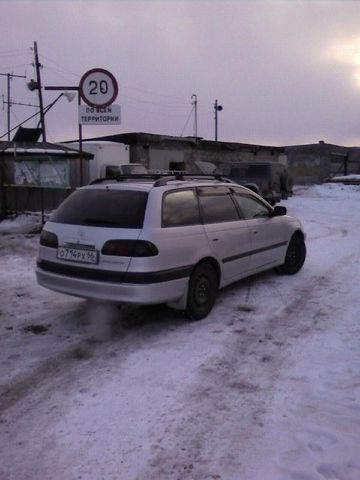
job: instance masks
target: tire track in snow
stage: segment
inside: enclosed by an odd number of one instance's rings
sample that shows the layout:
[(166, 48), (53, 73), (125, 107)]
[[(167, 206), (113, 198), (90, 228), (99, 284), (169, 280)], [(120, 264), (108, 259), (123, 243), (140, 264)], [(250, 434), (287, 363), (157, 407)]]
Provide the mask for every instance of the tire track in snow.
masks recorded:
[[(154, 444), (147, 468), (137, 476), (136, 480), (178, 479), (185, 480), (209, 480), (215, 478), (223, 480), (222, 471), (233, 472), (234, 479), (245, 473), (241, 461), (243, 450), (251, 449), (262, 438), (262, 430), (277, 381), (287, 365), (288, 351), (293, 344), (316, 331), (326, 331), (334, 317), (337, 296), (341, 294), (341, 271), (345, 271), (353, 263), (353, 255), (346, 254), (320, 275), (313, 275), (299, 287), (295, 287), (294, 295), (286, 304), (284, 295), (278, 295), (278, 311), (267, 312), (248, 304), (250, 297), (258, 293), (265, 303), (264, 291), (268, 290), (268, 294), (279, 293), (276, 285), (271, 289), (261, 276), (251, 278), (244, 287), (245, 304), (240, 303), (238, 311), (234, 311), (221, 355), (216, 355), (199, 368), (194, 386), (182, 398), (184, 413), (181, 419), (170, 411), (166, 414), (168, 427)], [(240, 288), (237, 284), (223, 295), (231, 297), (231, 290)], [(223, 439), (223, 448), (219, 454), (219, 439)], [(213, 458), (218, 458), (218, 466), (214, 466)], [(240, 415), (242, 411), (247, 412), (247, 419)], [(238, 445), (238, 452), (234, 454), (234, 445)], [(325, 305), (323, 299), (325, 295), (328, 299)]]
[[(42, 359), (37, 365), (28, 371), (18, 375), (6, 384), (0, 385), (0, 415), (17, 403), (22, 402), (30, 396), (45, 397), (62, 386), (62, 389), (71, 389), (72, 385), (81, 374), (85, 378), (90, 374), (93, 366), (98, 367), (101, 360), (112, 363), (116, 363), (117, 369), (125, 361), (128, 355), (148, 344), (152, 339), (161, 338), (165, 330), (187, 325), (177, 313), (166, 310), (168, 318), (161, 322), (158, 317), (164, 313), (164, 307), (142, 308), (125, 308), (123, 314), (114, 306), (96, 304), (97, 312), (93, 313), (89, 323), (93, 331), (87, 329), (84, 333), (83, 338), (56, 354)], [(59, 315), (49, 321), (53, 323), (64, 321), (68, 322), (75, 321), (82, 323), (89, 316), (88, 303), (82, 310)], [(95, 318), (98, 314), (101, 318)], [(37, 402), (42, 400), (37, 398)]]

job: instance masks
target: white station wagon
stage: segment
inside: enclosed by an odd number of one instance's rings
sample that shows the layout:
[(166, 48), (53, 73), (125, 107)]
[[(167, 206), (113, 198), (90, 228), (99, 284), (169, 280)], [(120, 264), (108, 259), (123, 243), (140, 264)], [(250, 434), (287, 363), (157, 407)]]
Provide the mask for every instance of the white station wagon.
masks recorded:
[(297, 219), (286, 215), (286, 208), (281, 206), (272, 207), (254, 192), (220, 177), (198, 177), (179, 175), (153, 178), (149, 176), (111, 179), (100, 179), (75, 191), (58, 207), (42, 230), (36, 272), (38, 283), (46, 288), (74, 296), (118, 303), (145, 304), (167, 303), (171, 307), (185, 311), (191, 319), (200, 319), (208, 315), (214, 305), (218, 290), (247, 276), (276, 267), (277, 271), (284, 274), (294, 274), (300, 270), (305, 260), (306, 252), (303, 227)]

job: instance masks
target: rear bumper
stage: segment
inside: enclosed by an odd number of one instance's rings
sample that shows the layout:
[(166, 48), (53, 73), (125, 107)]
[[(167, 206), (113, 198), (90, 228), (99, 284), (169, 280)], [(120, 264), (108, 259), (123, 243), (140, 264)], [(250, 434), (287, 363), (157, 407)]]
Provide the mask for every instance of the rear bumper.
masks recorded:
[(51, 290), (78, 297), (97, 300), (144, 305), (151, 304), (166, 303), (176, 301), (182, 297), (186, 291), (188, 281), (188, 277), (177, 278), (175, 279), (153, 283), (123, 283), (101, 280), (74, 277), (52, 272), (37, 266), (36, 271), (36, 275), (38, 284)]

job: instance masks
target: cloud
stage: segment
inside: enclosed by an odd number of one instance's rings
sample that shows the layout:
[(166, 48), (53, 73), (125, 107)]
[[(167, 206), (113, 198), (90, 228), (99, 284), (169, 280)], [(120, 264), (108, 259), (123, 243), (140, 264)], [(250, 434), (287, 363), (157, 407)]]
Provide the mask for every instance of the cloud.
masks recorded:
[(335, 42), (329, 46), (327, 53), (330, 60), (334, 60), (339, 63), (346, 66), (350, 66), (352, 73), (351, 77), (358, 87), (360, 87), (360, 35), (356, 35), (349, 38), (344, 39)]
[[(1, 2), (0, 26), (4, 34), (0, 60), (8, 60), (2, 64), (10, 69), (19, 63), (27, 64), (27, 76), (34, 76), (29, 49), (35, 39), (38, 43), (44, 85), (77, 84), (84, 73), (91, 68), (102, 67), (112, 71), (119, 83), (119, 102), (122, 106), (123, 124), (119, 127), (85, 128), (85, 135), (107, 134), (126, 131), (144, 131), (176, 135), (180, 134), (191, 111), (191, 95), (197, 93), (198, 99), (199, 135), (210, 138), (214, 135), (213, 105), (216, 98), (225, 108), (219, 115), (219, 138), (226, 140), (276, 144), (297, 143), (303, 139), (322, 139), (343, 144), (358, 137), (357, 105), (360, 82), (360, 10), (357, 2), (331, 1), (157, 1), (101, 1)], [(60, 101), (47, 115), (48, 129), (54, 139), (77, 136), (77, 106)], [(14, 81), (12, 85), (14, 98), (37, 98), (24, 89), (24, 83)], [(22, 57), (2, 56), (2, 52), (16, 49), (23, 53)], [(13, 114), (20, 118), (25, 112), (13, 106)], [(50, 102), (56, 94), (45, 92), (45, 101)], [(184, 134), (192, 134), (191, 119)]]

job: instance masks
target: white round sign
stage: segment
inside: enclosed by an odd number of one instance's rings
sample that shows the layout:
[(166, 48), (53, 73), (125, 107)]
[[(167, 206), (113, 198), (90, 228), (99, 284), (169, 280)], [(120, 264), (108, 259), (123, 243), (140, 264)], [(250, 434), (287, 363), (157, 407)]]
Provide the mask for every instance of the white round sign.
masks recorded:
[(86, 104), (93, 107), (105, 107), (111, 105), (118, 95), (118, 85), (116, 79), (109, 71), (99, 68), (95, 68), (90, 70), (84, 74), (80, 81), (79, 88), (80, 95)]

